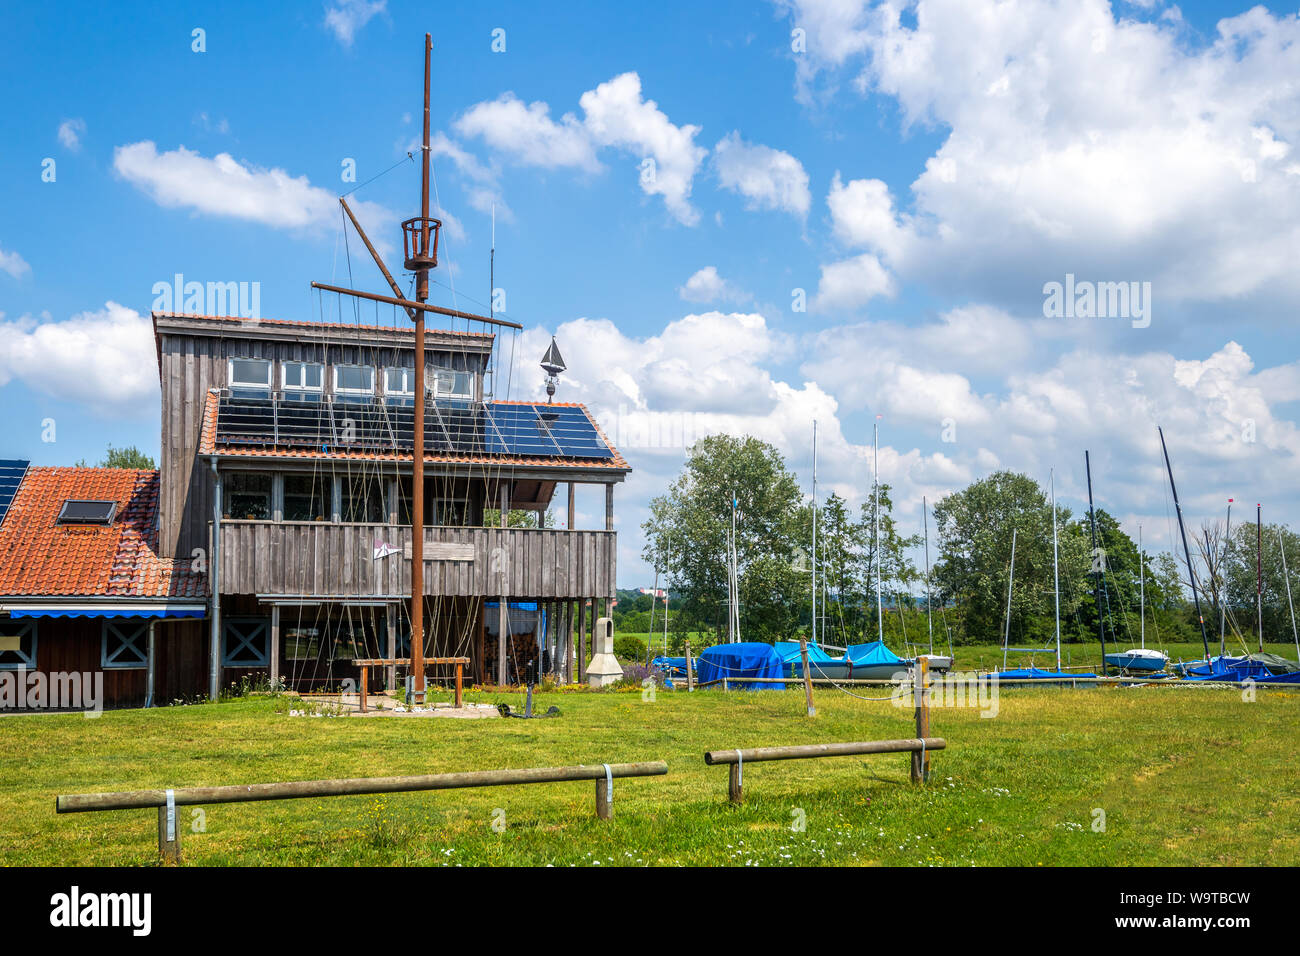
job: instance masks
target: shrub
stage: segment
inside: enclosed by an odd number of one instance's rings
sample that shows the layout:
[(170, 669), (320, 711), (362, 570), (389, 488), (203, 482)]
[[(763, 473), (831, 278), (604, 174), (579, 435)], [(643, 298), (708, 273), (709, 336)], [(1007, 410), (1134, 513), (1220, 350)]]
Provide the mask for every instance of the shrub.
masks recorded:
[(615, 636), (613, 644), (615, 656), (622, 659), (632, 661), (639, 661), (644, 660), (646, 645), (642, 640), (632, 634), (624, 634)]

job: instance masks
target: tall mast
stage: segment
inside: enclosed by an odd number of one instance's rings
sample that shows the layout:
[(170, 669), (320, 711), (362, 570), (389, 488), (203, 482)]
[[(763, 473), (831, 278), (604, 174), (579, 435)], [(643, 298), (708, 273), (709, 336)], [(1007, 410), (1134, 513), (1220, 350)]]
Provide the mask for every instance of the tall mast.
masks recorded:
[(1262, 603), (1262, 506), (1257, 503), (1257, 631), (1259, 652), (1263, 653)]
[(1224, 656), (1226, 652), (1226, 601), (1224, 571), (1231, 541), (1230, 532), (1230, 526), (1231, 506), (1234, 499), (1230, 498), (1228, 501), (1223, 554), (1220, 560), (1220, 573), (1218, 577), (1218, 584), (1220, 611), (1220, 657)]
[(1285, 547), (1279, 526), (1277, 534), (1283, 569), (1291, 621), (1293, 630), (1293, 638), (1296, 644), (1297, 660), (1300, 661), (1300, 633), (1297, 628), (1285, 556)]
[[(415, 365), (413, 433), (411, 610), (411, 668), (413, 703), (423, 695), (425, 686), (423, 615), (424, 471), (425, 358), (425, 312), (416, 309), (414, 339)], [(432, 34), (426, 33), (424, 71), (423, 139), (422, 158), (420, 245), (412, 259), (424, 258), (416, 263), (416, 302), (427, 302), (429, 288), (427, 260), (430, 247), (429, 189), (430, 173), (430, 111)], [(499, 662), (499, 683), (505, 684), (505, 659)]]
[(879, 531), (879, 491), (878, 468), (878, 424), (873, 424), (873, 525), (875, 560), (877, 609), (878, 633), (878, 640), (883, 643), (883, 620), (881, 588), (881, 559)]
[(925, 550), (925, 566), (927, 609), (927, 621), (929, 653), (933, 655), (933, 640), (930, 575), (930, 565), (928, 547), (928, 507), (926, 499), (923, 495), (923, 519)]
[(1013, 527), (1013, 535), (1009, 573), (1006, 616), (1004, 642), (1004, 666), (1002, 670), (1006, 670), (1007, 658), (1009, 643), (1010, 617), (1011, 611), (1012, 589), (1014, 574), (1014, 563), (1016, 547), (1016, 528)]
[(1193, 566), (1191, 561), (1183, 517), (1173, 477), (1172, 470), (1162, 429), (1158, 425), (1158, 431), (1169, 478), (1185, 556), (1197, 616), (1203, 640), (1206, 663), (1210, 664), (1210, 654), (1206, 629), (1199, 598)]
[(1105, 623), (1102, 614), (1102, 607), (1100, 595), (1104, 563), (1104, 554), (1098, 555), (1096, 527), (1090, 471), (1090, 461), (1089, 452), (1085, 449), (1085, 464), (1089, 505), (1090, 531), (1093, 563), (1097, 568), (1096, 575), (1094, 579), (1094, 602), (1097, 615), (1102, 661), (1102, 674), (1105, 675), (1105, 658), (1106, 654), (1105, 635)]
[(1142, 550), (1142, 529), (1140, 523), (1138, 527), (1139, 533), (1139, 540), (1138, 544), (1140, 567), (1140, 631), (1141, 647), (1145, 650), (1145, 610), (1144, 587), (1144, 556)]
[(1050, 503), (1052, 514), (1053, 553), (1054, 595), (1054, 628), (1055, 634), (1056, 668), (1057, 672), (1061, 673), (1060, 628), (1059, 587), (1058, 542), (1057, 517), (1055, 508), (1054, 489), (1054, 468), (1049, 474), (1049, 485), (1051, 497)]
[(812, 513), (812, 641), (817, 644), (817, 496), (817, 422), (814, 418), (813, 423), (812, 444), (813, 464), (812, 468), (813, 480)]

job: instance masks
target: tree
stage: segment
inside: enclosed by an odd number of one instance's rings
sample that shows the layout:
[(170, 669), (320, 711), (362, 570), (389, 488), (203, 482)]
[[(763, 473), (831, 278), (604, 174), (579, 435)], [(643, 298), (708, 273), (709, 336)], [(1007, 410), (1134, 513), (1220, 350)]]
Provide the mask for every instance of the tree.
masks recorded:
[[(97, 467), (149, 470), (156, 470), (157, 466), (153, 458), (143, 453), (134, 445), (124, 448), (115, 448), (110, 444), (107, 448), (105, 457), (98, 463)], [(87, 467), (86, 461), (82, 459), (77, 462), (77, 467)]]
[[(877, 627), (877, 606), (883, 610), (902, 597), (922, 576), (906, 553), (922, 544), (920, 533), (905, 537), (899, 535), (893, 513), (891, 485), (880, 483), (877, 495), (867, 496), (860, 508), (860, 518), (855, 530), (861, 545), (856, 568), (862, 582), (861, 588), (865, 606), (865, 617), (870, 639), (874, 640), (880, 632), (889, 630), (888, 611), (883, 627)], [(876, 572), (877, 553), (875, 520), (877, 496), (879, 500), (879, 550), (881, 599), (877, 603)]]
[(1293, 601), (1300, 600), (1300, 536), (1283, 525), (1264, 524), (1261, 538), (1257, 538), (1257, 529), (1253, 521), (1236, 526), (1232, 533), (1226, 568), (1228, 615), (1228, 634), (1232, 634), (1234, 628), (1257, 641), (1259, 636), (1256, 607), (1257, 551), (1262, 549), (1263, 592), (1263, 632), (1266, 641), (1288, 643), (1293, 639), (1290, 611), (1286, 592), (1287, 584), (1282, 572), (1282, 557), (1279, 547), (1279, 532), (1286, 551), (1287, 569)]
[[(1022, 474), (1002, 470), (938, 501), (933, 512), (939, 543), (939, 555), (932, 576), (939, 589), (937, 600), (956, 600), (963, 606), (962, 625), (967, 639), (981, 642), (1002, 641), (1005, 616), (1013, 529), (1016, 534), (1015, 570), (1011, 598), (1011, 634), (1013, 643), (1034, 642), (1037, 647), (1053, 636), (1052, 513), (1048, 497), (1034, 480)], [(1059, 534), (1060, 609), (1063, 620), (1074, 614), (1085, 594), (1088, 565), (1087, 539), (1076, 532)], [(1056, 520), (1059, 529), (1068, 528), (1070, 512), (1058, 503)]]
[(665, 573), (684, 613), (675, 615), (670, 624), (675, 631), (703, 621), (713, 626), (720, 641), (726, 636), (727, 543), (731, 525), (733, 493), (737, 501), (736, 546), (740, 583), (741, 639), (773, 640), (787, 637), (796, 624), (806, 578), (793, 567), (796, 553), (805, 544), (799, 530), (811, 520), (796, 479), (774, 447), (751, 436), (740, 438), (720, 434), (703, 438), (690, 448), (684, 469), (665, 494), (649, 502), (650, 517), (642, 524), (646, 539), (643, 559)]

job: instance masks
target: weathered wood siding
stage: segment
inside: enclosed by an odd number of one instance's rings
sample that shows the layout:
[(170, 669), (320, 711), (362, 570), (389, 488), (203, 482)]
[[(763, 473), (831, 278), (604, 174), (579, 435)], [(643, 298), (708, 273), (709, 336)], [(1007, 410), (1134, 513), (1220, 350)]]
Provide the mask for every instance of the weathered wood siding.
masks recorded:
[[(207, 523), (211, 516), (214, 487), (210, 469), (195, 460), (208, 390), (226, 387), (228, 358), (235, 357), (271, 359), (273, 388), (279, 389), (281, 380), (280, 363), (288, 360), (326, 363), (325, 396), (332, 395), (332, 375), (327, 367), (338, 364), (361, 364), (376, 367), (376, 384), (384, 367), (414, 367), (414, 348), (368, 345), (358, 339), (361, 334), (341, 324), (336, 342), (261, 339), (158, 330), (162, 412), (161, 425), (160, 549), (164, 557), (189, 556), (195, 548), (208, 548)], [(432, 389), (436, 365), (475, 373), (475, 394), (481, 397), (484, 356), (473, 352), (444, 350), (429, 346), (426, 385)]]
[[(222, 522), (220, 548), (220, 591), (224, 594), (259, 594), (359, 596), (399, 596), (409, 593), (411, 561), (404, 556), (412, 540), (409, 526), (362, 524), (300, 523), (229, 520)], [(465, 528), (425, 528), (426, 550), (442, 554), (462, 548), (473, 560), (425, 560), (424, 593), (431, 596), (495, 596), (504, 593), (517, 599), (611, 597), (616, 593), (616, 535), (613, 531)], [(397, 550), (394, 554), (376, 559), (373, 552), (377, 542)]]

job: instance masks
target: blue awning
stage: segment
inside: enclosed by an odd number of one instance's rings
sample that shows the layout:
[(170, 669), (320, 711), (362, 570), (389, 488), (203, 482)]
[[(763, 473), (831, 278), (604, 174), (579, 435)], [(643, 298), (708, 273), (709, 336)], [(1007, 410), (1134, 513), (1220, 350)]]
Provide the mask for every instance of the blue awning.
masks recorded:
[(4, 605), (11, 618), (77, 618), (81, 617), (106, 618), (162, 619), (202, 619), (206, 617), (206, 607), (202, 605), (140, 605), (90, 604), (80, 605), (65, 604), (61, 605)]

